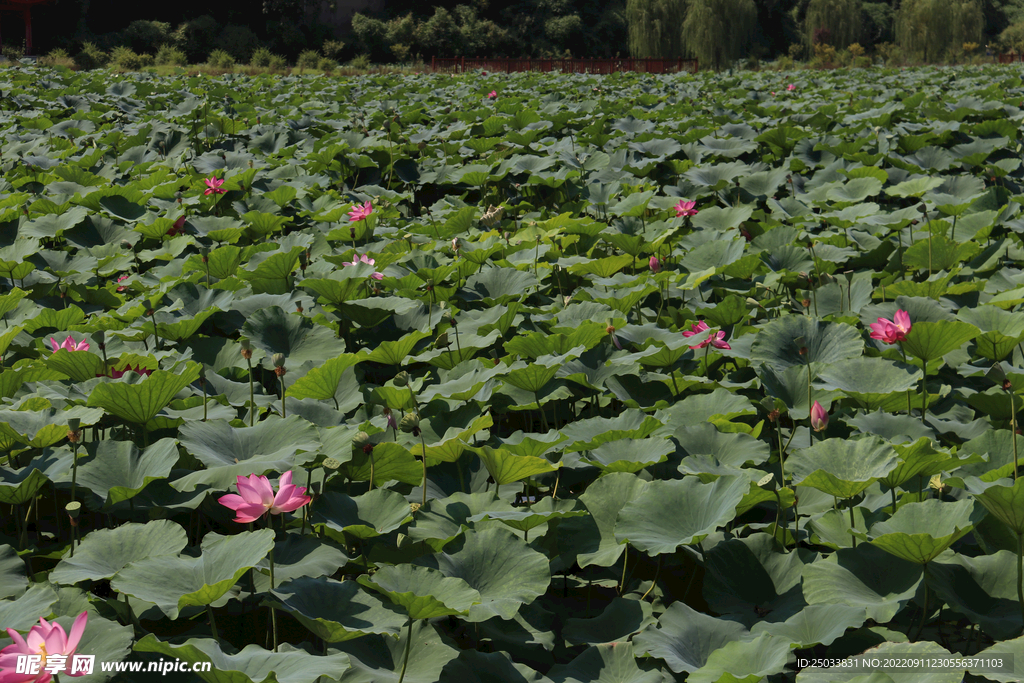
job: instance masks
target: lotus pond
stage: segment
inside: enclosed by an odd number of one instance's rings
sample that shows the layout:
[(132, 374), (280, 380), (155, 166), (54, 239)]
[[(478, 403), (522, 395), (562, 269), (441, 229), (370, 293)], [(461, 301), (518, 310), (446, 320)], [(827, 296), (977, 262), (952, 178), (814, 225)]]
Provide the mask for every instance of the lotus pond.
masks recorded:
[[(165, 675), (167, 681), (342, 683), (863, 681), (1019, 680), (1024, 671), (1023, 478), (1017, 478), (1024, 383), (1024, 168), (1021, 163), (1024, 84), (1016, 67), (680, 75), (500, 75), (328, 78), (171, 77), (16, 68), (0, 71), (0, 396), (0, 621), (8, 653), (36, 651), (18, 640), (55, 622), (72, 636), (54, 647), (110, 661), (212, 662), (211, 672)], [(797, 660), (860, 655), (1016, 657), (1016, 671), (952, 665), (943, 671), (815, 672)], [(114, 678), (97, 667), (82, 683)]]

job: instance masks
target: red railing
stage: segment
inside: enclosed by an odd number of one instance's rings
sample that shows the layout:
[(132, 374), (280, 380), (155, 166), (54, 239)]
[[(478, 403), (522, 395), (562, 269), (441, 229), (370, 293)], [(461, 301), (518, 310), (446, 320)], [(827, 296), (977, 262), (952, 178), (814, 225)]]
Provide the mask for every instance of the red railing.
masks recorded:
[(1000, 64), (1005, 64), (1024, 61), (1024, 55), (1018, 54), (998, 54), (998, 60)]
[(626, 71), (660, 74), (684, 71), (696, 73), (698, 69), (697, 59), (626, 58), (604, 59), (542, 59), (520, 58), (431, 58), (431, 72), (460, 73), (477, 70), (508, 73), (524, 71), (605, 74)]

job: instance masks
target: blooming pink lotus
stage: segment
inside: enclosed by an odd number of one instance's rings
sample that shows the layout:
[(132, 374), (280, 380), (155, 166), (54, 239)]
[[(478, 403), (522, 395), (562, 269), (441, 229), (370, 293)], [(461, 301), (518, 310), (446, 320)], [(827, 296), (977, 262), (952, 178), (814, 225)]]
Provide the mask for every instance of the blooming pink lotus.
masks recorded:
[(815, 432), (821, 432), (827, 427), (829, 420), (828, 414), (818, 401), (815, 401), (810, 411), (810, 423)]
[(362, 206), (356, 205), (349, 211), (349, 218), (350, 222), (356, 222), (365, 219), (371, 215), (373, 211), (372, 202), (367, 200)]
[(488, 98), (492, 100), (497, 98), (498, 96), (495, 90), (493, 90), (488, 94)]
[[(7, 632), (14, 642), (0, 651), (0, 683), (49, 683), (53, 678), (52, 674), (45, 670), (48, 657), (61, 656), (66, 657), (67, 671), (61, 672), (61, 676), (69, 676), (76, 677), (84, 675), (86, 671), (72, 672), (71, 660), (84, 633), (88, 617), (88, 612), (83, 612), (75, 619), (69, 636), (59, 624), (48, 622), (40, 617), (40, 624), (33, 626), (25, 639), (13, 628), (6, 628)], [(17, 673), (18, 657), (36, 655), (41, 657), (38, 670), (34, 673)]]
[(224, 180), (214, 177), (205, 179), (205, 183), (207, 187), (203, 195), (218, 194), (224, 194), (227, 190), (223, 189)]
[[(168, 236), (176, 236), (184, 233), (185, 216), (183, 215), (176, 219), (173, 225), (166, 234)], [(210, 194), (212, 190), (208, 189), (205, 194)], [(219, 190), (219, 194), (225, 192), (224, 190)], [(207, 181), (208, 185), (209, 181)]]
[(794, 91), (796, 88), (796, 86), (792, 83), (787, 86), (787, 91)]
[(652, 255), (649, 260), (648, 264), (650, 269), (654, 273), (658, 273), (661, 269), (661, 265), (659, 260), (656, 255)]
[(278, 491), (276, 496), (267, 477), (253, 474), (248, 477), (237, 476), (237, 486), (240, 495), (228, 494), (219, 498), (220, 503), (236, 512), (235, 522), (246, 523), (256, 521), (268, 512), (275, 515), (284, 512), (291, 512), (309, 503), (311, 498), (305, 495), (306, 488), (292, 485), (292, 471), (287, 471), (280, 477)]
[(887, 344), (891, 344), (906, 340), (907, 336), (910, 332), (912, 326), (908, 312), (901, 310), (897, 310), (892, 321), (884, 318), (877, 318), (878, 322), (868, 325), (872, 331), (870, 335), (871, 338), (881, 340)]
[(695, 201), (686, 201), (680, 200), (674, 208), (678, 217), (692, 216), (698, 213), (695, 207)]
[(151, 369), (140, 366), (126, 366), (125, 370), (111, 370), (110, 376), (115, 379), (121, 378), (127, 373), (131, 372), (145, 376), (151, 375), (152, 371)]
[[(713, 334), (709, 335), (707, 339), (694, 346), (688, 348), (695, 349), (704, 348), (710, 344), (715, 348), (722, 349), (731, 349), (730, 345), (724, 341), (725, 333), (722, 329)], [(701, 334), (709, 329), (708, 325), (703, 321), (699, 321), (691, 326), (691, 330), (683, 330), (682, 335), (687, 338)]]
[[(118, 283), (122, 282), (126, 280), (130, 277), (130, 274), (125, 274), (120, 276), (117, 281)], [(119, 292), (123, 292), (127, 290), (126, 286), (122, 285), (118, 285), (116, 291)]]
[[(343, 262), (342, 266), (355, 266), (362, 262), (370, 265), (375, 265), (375, 260), (368, 257), (365, 253), (351, 262)], [(378, 281), (383, 279), (383, 273), (375, 272), (369, 276)]]
[(57, 341), (52, 336), (50, 340), (54, 353), (61, 349), (69, 351), (89, 351), (90, 345), (84, 339), (80, 342), (76, 343), (70, 335), (62, 342), (64, 343), (58, 345)]

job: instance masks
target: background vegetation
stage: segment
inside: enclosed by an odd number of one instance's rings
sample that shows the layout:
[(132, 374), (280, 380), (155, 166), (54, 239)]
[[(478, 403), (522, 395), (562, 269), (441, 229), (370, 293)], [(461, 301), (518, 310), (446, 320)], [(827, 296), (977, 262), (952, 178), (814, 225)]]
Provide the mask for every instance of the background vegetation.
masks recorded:
[[(1004, 51), (1024, 51), (1024, 0), (610, 0), (516, 0), (498, 3), (487, 0), (450, 0), (426, 3), (409, 0), (387, 0), (381, 12), (356, 14), (349, 26), (330, 26), (320, 17), (330, 0), (264, 0), (260, 3), (231, 0), (215, 4), (186, 1), (160, 6), (140, 5), (136, 17), (126, 13), (114, 22), (90, 0), (55, 0), (53, 8), (37, 20), (36, 51), (43, 55), (60, 48), (65, 59), (86, 69), (104, 62), (131, 68), (153, 64), (205, 63), (275, 65), (294, 64), (305, 52), (304, 63), (408, 63), (434, 56), (530, 56), (535, 57), (696, 56), (702, 63), (721, 68), (741, 60), (779, 60), (782, 67), (792, 66), (789, 60), (809, 60), (817, 66), (857, 65), (858, 60), (880, 59), (890, 63), (935, 63), (968, 61)], [(5, 17), (5, 54), (17, 56), (20, 24)]]

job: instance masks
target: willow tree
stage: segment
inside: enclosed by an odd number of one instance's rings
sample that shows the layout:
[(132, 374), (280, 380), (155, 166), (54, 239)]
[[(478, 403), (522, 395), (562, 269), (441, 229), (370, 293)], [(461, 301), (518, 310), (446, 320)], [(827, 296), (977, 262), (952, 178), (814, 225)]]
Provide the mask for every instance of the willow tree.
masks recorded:
[(635, 57), (663, 57), (667, 58), (684, 56), (682, 28), (686, 13), (686, 0), (627, 0), (626, 17), (628, 25), (628, 42), (630, 54)]
[(804, 27), (807, 36), (808, 44), (813, 44), (813, 38), (816, 31), (823, 29), (828, 31), (829, 38), (826, 42), (837, 48), (846, 48), (852, 43), (860, 41), (862, 28), (862, 17), (863, 9), (861, 0), (811, 0), (805, 16)]
[(909, 54), (924, 62), (936, 62), (941, 60), (951, 51), (955, 51), (968, 42), (981, 43), (984, 18), (980, 0), (903, 0), (897, 16), (896, 29), (898, 44)]
[(757, 21), (757, 10), (753, 0), (691, 0), (682, 28), (684, 44), (688, 51), (698, 59), (702, 67), (709, 66), (718, 69), (743, 55), (744, 50), (750, 43)]

